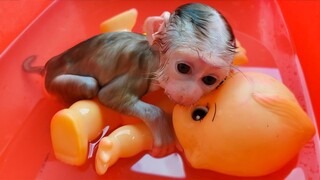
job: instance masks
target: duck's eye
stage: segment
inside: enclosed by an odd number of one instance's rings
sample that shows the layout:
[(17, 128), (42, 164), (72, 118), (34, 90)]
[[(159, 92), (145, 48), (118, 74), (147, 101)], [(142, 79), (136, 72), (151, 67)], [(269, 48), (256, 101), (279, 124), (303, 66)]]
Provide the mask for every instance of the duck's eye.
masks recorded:
[(191, 69), (190, 66), (184, 63), (178, 63), (177, 65), (177, 69), (180, 73), (185, 74), (186, 74), (190, 73)]
[(201, 121), (207, 114), (209, 109), (207, 108), (209, 107), (199, 107), (195, 108), (192, 114), (192, 119), (196, 121)]
[(203, 83), (207, 85), (212, 85), (216, 83), (217, 79), (215, 77), (211, 76), (206, 76), (202, 78)]

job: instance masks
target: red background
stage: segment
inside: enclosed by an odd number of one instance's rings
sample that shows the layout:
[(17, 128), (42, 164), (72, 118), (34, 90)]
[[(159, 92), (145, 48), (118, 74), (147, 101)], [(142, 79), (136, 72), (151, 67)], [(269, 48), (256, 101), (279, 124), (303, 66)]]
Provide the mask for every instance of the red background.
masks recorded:
[[(320, 58), (320, 52), (318, 43), (320, 39), (320, 1), (314, 0), (305, 1), (301, 0), (279, 0), (279, 5), (283, 13), (284, 18), (287, 24), (288, 29), (293, 41), (292, 43), (295, 47), (305, 76), (311, 99), (317, 120), (320, 121), (320, 85), (317, 79), (320, 77)], [(1, 19), (0, 24), (0, 53), (2, 53), (6, 48), (28, 25), (31, 22), (52, 2), (48, 0), (36, 0), (38, 1), (22, 0), (13, 1), (7, 0), (2, 0), (0, 3), (0, 15)], [(318, 123), (318, 129), (319, 127), (320, 123)]]

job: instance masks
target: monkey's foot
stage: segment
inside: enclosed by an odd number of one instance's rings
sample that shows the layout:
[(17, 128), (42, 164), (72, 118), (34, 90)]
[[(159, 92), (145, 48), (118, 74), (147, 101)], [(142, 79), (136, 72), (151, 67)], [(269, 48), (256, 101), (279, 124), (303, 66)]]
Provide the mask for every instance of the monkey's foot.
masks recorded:
[(81, 123), (81, 117), (73, 111), (69, 109), (63, 109), (55, 114), (51, 122), (51, 136), (54, 153), (56, 158), (61, 161), (68, 164), (73, 165), (80, 165), (84, 164), (87, 158), (88, 144), (88, 137), (85, 133), (83, 125)]
[(97, 150), (95, 162), (95, 167), (97, 174), (101, 175), (105, 173), (106, 173), (107, 169), (111, 166), (117, 161), (119, 157), (119, 153), (120, 149), (117, 146), (115, 141), (112, 140), (115, 140), (109, 137), (105, 137), (100, 141), (98, 150)]

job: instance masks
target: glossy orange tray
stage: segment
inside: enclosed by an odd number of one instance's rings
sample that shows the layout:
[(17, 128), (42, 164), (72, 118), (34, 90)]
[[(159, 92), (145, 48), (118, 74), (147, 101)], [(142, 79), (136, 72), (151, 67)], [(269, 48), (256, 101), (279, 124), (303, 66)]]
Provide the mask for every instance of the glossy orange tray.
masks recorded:
[[(178, 178), (193, 179), (201, 177), (201, 179), (240, 179), (210, 171), (193, 169), (186, 162), (182, 154), (176, 153), (162, 159), (154, 159), (142, 153), (136, 157), (119, 160), (105, 175), (101, 176), (95, 174), (92, 158), (83, 166), (77, 167), (64, 164), (55, 159), (52, 150), (50, 136), (50, 120), (57, 111), (65, 107), (62, 103), (51, 98), (46, 94), (43, 88), (43, 79), (39, 76), (22, 72), (21, 65), (24, 59), (31, 55), (38, 55), (36, 65), (43, 65), (51, 57), (61, 52), (75, 44), (100, 32), (99, 27), (100, 23), (114, 15), (134, 7), (138, 10), (138, 21), (133, 31), (142, 33), (142, 22), (149, 15), (159, 15), (165, 10), (171, 11), (176, 7), (189, 1), (180, 0), (176, 1), (158, 1), (105, 1), (54, 1), (43, 12), (0, 56), (0, 179), (98, 179), (102, 178), (117, 179), (149, 179)], [(293, 48), (280, 10), (277, 3), (273, 1), (212, 1), (202, 1), (216, 8), (224, 14), (233, 27), (237, 38), (246, 49), (249, 61), (244, 70), (264, 71), (275, 75), (279, 72), (282, 80), (293, 92), (316, 126), (316, 121), (313, 114), (305, 82), (296, 53)], [(318, 133), (300, 152), (298, 156), (277, 172), (266, 176), (252, 179), (320, 179), (319, 169), (320, 159)]]

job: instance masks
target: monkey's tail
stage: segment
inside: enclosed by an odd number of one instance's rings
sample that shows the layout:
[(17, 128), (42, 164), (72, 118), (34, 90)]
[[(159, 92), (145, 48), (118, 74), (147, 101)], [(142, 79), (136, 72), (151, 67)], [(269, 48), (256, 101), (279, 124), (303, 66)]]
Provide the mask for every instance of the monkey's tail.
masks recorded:
[(43, 66), (33, 66), (31, 65), (34, 60), (36, 60), (36, 56), (34, 55), (31, 56), (25, 59), (22, 65), (23, 70), (26, 72), (32, 73), (36, 73), (42, 75), (42, 77), (45, 73), (45, 67)]

